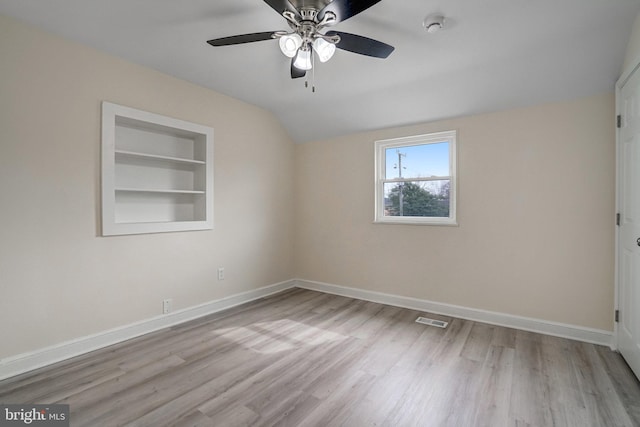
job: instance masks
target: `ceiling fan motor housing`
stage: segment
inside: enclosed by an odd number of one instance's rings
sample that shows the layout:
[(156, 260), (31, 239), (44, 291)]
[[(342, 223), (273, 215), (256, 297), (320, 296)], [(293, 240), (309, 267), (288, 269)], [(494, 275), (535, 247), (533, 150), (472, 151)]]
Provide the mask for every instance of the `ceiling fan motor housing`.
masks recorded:
[(317, 13), (318, 15), (318, 10), (313, 8), (304, 8), (299, 11), (300, 14), (303, 22), (306, 21), (310, 21), (316, 23)]

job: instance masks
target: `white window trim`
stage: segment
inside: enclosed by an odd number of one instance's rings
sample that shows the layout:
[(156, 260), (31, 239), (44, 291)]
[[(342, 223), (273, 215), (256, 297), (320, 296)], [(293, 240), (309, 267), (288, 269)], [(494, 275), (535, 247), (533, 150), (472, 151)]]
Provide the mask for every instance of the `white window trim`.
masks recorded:
[[(457, 226), (457, 173), (456, 169), (457, 163), (457, 131), (454, 130), (413, 136), (375, 141), (375, 212), (374, 223), (391, 224), (438, 225)], [(384, 216), (384, 183), (407, 180), (386, 179), (386, 164), (385, 151), (390, 148), (429, 144), (440, 142), (449, 142), (450, 181), (450, 216), (446, 218), (442, 217), (414, 217)], [(435, 178), (412, 178), (411, 181), (429, 181)]]

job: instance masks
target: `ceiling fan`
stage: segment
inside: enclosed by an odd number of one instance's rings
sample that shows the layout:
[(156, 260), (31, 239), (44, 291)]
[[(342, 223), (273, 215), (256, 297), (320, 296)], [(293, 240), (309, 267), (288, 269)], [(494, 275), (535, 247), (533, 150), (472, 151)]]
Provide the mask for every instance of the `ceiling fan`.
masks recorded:
[(330, 2), (323, 0), (294, 0), (297, 7), (288, 0), (264, 0), (268, 5), (285, 18), (291, 30), (253, 33), (224, 37), (207, 41), (211, 46), (226, 46), (275, 39), (279, 39), (279, 46), (284, 55), (291, 58), (291, 78), (304, 77), (307, 71), (313, 69), (314, 57), (313, 52), (321, 62), (327, 62), (333, 55), (336, 48), (363, 55), (379, 58), (386, 58), (393, 52), (394, 47), (379, 41), (366, 37), (348, 33), (330, 30), (323, 33), (324, 29), (352, 17), (376, 4), (382, 0), (334, 0)]

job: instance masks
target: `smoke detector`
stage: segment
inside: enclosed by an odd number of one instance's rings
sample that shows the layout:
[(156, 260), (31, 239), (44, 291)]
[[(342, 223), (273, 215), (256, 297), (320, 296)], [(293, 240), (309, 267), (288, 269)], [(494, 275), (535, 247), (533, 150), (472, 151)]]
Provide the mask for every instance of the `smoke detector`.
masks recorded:
[(441, 15), (436, 14), (430, 15), (425, 18), (423, 22), (423, 26), (428, 33), (431, 34), (438, 32), (444, 28), (445, 21), (445, 17)]

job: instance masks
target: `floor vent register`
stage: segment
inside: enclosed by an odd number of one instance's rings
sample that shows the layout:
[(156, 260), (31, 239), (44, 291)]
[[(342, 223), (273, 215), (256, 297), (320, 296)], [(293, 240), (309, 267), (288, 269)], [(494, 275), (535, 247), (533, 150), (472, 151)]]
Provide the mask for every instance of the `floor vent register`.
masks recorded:
[(445, 328), (448, 326), (448, 322), (428, 318), (424, 317), (418, 317), (416, 320), (417, 323), (433, 326), (441, 328)]

